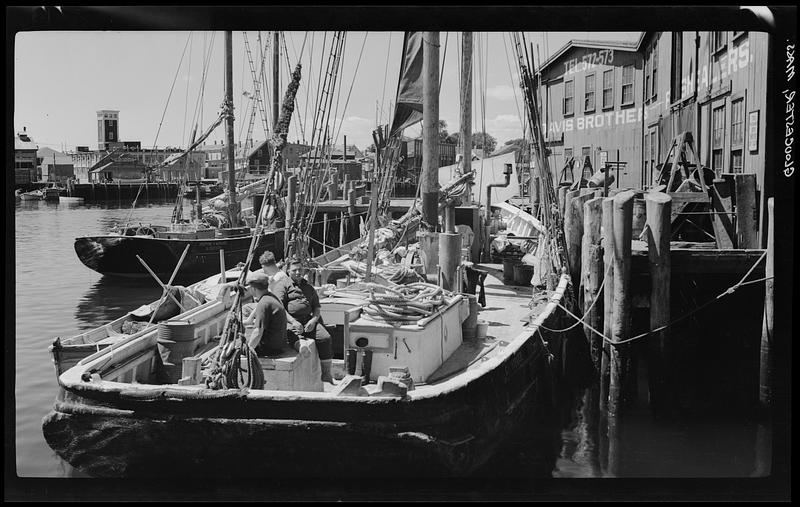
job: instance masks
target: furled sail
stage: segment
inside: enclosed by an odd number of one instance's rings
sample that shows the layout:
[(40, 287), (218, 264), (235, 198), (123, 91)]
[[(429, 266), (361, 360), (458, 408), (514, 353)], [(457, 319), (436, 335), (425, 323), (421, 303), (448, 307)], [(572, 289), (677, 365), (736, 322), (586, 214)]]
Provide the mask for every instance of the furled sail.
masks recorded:
[(422, 37), (424, 32), (406, 32), (404, 36), (403, 51), (403, 58), (399, 80), (394, 116), (390, 132), (390, 137), (396, 136), (405, 128), (422, 120), (423, 103), (422, 84), (423, 50)]

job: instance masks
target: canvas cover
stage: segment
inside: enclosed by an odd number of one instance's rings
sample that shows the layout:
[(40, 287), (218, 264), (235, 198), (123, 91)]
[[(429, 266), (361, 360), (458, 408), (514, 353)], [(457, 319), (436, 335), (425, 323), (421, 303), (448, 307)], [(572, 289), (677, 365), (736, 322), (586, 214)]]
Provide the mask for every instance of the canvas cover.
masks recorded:
[(403, 51), (403, 59), (399, 79), (394, 116), (390, 132), (391, 137), (399, 135), (403, 129), (422, 120), (423, 108), (423, 86), (422, 79), (423, 57), (422, 32), (406, 32), (404, 36)]

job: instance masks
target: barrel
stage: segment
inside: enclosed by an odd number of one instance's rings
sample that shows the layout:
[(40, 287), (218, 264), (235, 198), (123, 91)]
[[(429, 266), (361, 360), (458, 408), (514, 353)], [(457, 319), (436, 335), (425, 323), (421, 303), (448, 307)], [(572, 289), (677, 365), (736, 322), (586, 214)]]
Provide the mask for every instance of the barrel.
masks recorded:
[(170, 383), (177, 383), (181, 376), (183, 358), (193, 356), (200, 340), (195, 338), (195, 325), (181, 321), (167, 321), (158, 324), (157, 344), (165, 375), (164, 381)]

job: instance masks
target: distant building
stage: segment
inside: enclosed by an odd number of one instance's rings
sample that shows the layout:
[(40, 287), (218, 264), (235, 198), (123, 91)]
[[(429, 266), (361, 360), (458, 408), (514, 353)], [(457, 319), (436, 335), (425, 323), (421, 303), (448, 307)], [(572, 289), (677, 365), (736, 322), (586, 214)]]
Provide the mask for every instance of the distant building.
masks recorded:
[(37, 153), (38, 147), (34, 141), (29, 137), (26, 131), (26, 127), (23, 127), (23, 132), (16, 134), (15, 138), (14, 159), (15, 157), (14, 176), (15, 184), (25, 184), (30, 183), (39, 179), (37, 172)]
[(98, 137), (98, 150), (109, 150), (118, 147), (111, 145), (119, 142), (119, 110), (102, 110), (97, 111)]
[(63, 183), (74, 178), (74, 167), (71, 156), (46, 147), (38, 149), (37, 156), (37, 163), (41, 177), (41, 181)]

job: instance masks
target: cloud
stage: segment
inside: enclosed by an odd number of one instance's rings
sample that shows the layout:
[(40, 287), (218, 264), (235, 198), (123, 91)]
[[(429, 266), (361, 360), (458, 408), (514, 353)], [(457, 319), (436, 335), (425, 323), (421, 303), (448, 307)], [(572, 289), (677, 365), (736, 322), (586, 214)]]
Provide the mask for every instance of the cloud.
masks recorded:
[(508, 85), (498, 85), (487, 89), (486, 93), (488, 97), (494, 98), (498, 100), (509, 101), (514, 100), (516, 91), (515, 89)]

